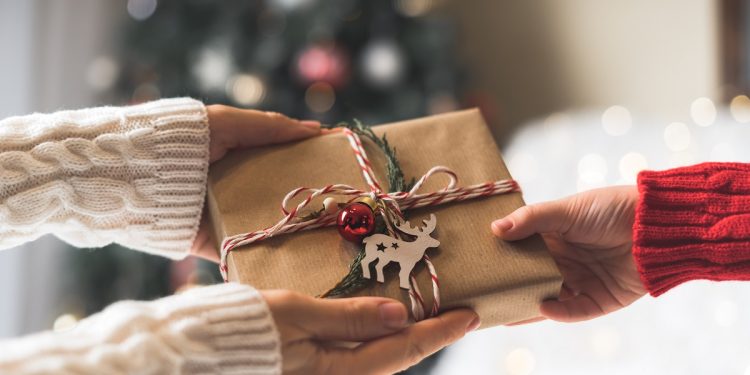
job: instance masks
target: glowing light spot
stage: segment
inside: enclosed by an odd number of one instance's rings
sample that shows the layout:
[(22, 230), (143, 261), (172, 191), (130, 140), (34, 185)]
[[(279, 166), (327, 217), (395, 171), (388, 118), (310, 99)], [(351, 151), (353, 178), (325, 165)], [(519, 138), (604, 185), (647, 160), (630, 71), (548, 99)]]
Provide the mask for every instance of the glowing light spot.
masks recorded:
[(637, 174), (648, 167), (647, 159), (642, 154), (634, 152), (629, 152), (622, 157), (619, 162), (619, 168), (621, 176), (626, 183), (635, 183), (637, 178)]
[(107, 56), (100, 56), (93, 60), (89, 65), (86, 71), (86, 80), (90, 87), (98, 91), (104, 91), (110, 89), (114, 84), (118, 77), (120, 69), (118, 64), (111, 58)]
[(746, 123), (750, 122), (750, 98), (745, 95), (740, 95), (735, 97), (734, 97), (730, 103), (730, 110), (731, 114), (736, 121), (742, 123)]
[(240, 105), (247, 106), (254, 106), (261, 102), (265, 96), (265, 86), (260, 78), (254, 75), (248, 74), (241, 74), (233, 77), (232, 78), (227, 85), (227, 95)]
[(667, 147), (673, 151), (681, 151), (686, 149), (690, 146), (691, 138), (691, 133), (687, 126), (682, 123), (676, 122), (670, 124), (665, 128), (664, 137)]
[(621, 106), (611, 106), (602, 114), (602, 124), (605, 132), (610, 135), (615, 136), (620, 136), (626, 134), (632, 126), (632, 118), (629, 110)]
[(398, 82), (402, 76), (404, 65), (403, 58), (399, 49), (394, 43), (381, 41), (382, 42), (374, 42), (365, 49), (362, 60), (365, 77), (374, 85), (379, 86), (389, 86)]
[(716, 119), (717, 111), (715, 106), (711, 99), (705, 97), (701, 97), (692, 102), (690, 109), (691, 116), (694, 122), (700, 126), (704, 126), (703, 127), (712, 125)]
[(157, 0), (128, 0), (127, 5), (127, 10), (130, 16), (136, 20), (142, 21), (150, 17), (155, 11), (157, 7)]
[(314, 112), (323, 113), (331, 109), (334, 104), (336, 99), (334, 89), (330, 84), (323, 82), (318, 82), (309, 86), (305, 93), (305, 101), (308, 107)]
[(59, 332), (67, 330), (74, 328), (77, 324), (78, 318), (72, 314), (65, 314), (60, 316), (56, 319), (53, 324), (53, 329), (55, 332)]
[(518, 348), (511, 351), (505, 358), (505, 368), (508, 374), (513, 375), (528, 375), (532, 373), (535, 367), (535, 359), (532, 353), (527, 348)]
[(232, 70), (232, 63), (230, 59), (231, 53), (225, 46), (216, 46), (207, 48), (201, 50), (192, 64), (192, 69), (191, 73), (195, 76), (200, 86), (204, 90), (220, 90), (225, 87), (226, 81)]

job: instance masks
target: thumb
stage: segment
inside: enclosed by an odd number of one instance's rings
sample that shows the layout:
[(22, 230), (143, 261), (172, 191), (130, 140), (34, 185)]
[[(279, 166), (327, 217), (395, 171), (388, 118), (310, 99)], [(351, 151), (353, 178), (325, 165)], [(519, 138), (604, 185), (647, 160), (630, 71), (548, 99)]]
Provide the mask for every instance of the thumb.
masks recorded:
[(568, 208), (567, 200), (558, 200), (532, 205), (526, 206), (519, 208), (504, 218), (494, 221), (491, 225), (492, 231), (496, 236), (508, 241), (519, 240), (528, 237), (536, 233), (563, 232), (569, 227), (570, 219), (570, 214)]
[(394, 334), (377, 339), (366, 343), (349, 352), (337, 352), (331, 357), (326, 359), (350, 370), (349, 373), (368, 374), (396, 373), (416, 364), (426, 357), (463, 337), (466, 333), (477, 329), (480, 323), (479, 317), (470, 309), (459, 309), (442, 313), (436, 317), (421, 321)]

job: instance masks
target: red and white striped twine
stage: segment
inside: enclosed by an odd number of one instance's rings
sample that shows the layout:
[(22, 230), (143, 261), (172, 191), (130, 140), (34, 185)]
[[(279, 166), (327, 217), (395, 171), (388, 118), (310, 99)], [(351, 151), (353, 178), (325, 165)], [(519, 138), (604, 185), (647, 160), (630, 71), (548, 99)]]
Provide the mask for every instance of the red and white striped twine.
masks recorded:
[[(370, 196), (377, 200), (382, 200), (391, 212), (403, 220), (402, 211), (422, 207), (520, 191), (518, 185), (513, 179), (500, 180), (464, 187), (456, 187), (458, 180), (455, 172), (445, 166), (435, 166), (422, 176), (408, 192), (398, 192), (388, 193), (383, 191), (377, 179), (358, 135), (349, 129), (343, 128), (370, 191), (364, 191), (345, 184), (334, 184), (319, 188), (299, 187), (289, 192), (283, 199), (281, 210), (285, 216), (276, 224), (261, 230), (236, 235), (225, 238), (221, 247), (220, 271), (224, 280), (228, 280), (227, 257), (234, 249), (282, 234), (336, 225), (337, 213), (325, 213), (318, 217), (305, 221), (294, 221), (302, 210), (318, 197), (332, 195), (349, 197), (347, 203), (363, 196)], [(413, 274), (411, 274), (409, 295), (415, 320), (419, 320), (436, 315), (440, 306), (439, 280), (434, 266), (425, 253), (423, 260), (431, 278), (433, 289), (433, 302), (429, 315), (425, 316), (426, 306)], [(417, 192), (429, 178), (437, 174), (443, 174), (449, 176), (449, 183), (445, 188), (434, 192), (417, 194)], [(288, 209), (289, 201), (303, 194), (307, 194), (306, 198), (294, 208)]]

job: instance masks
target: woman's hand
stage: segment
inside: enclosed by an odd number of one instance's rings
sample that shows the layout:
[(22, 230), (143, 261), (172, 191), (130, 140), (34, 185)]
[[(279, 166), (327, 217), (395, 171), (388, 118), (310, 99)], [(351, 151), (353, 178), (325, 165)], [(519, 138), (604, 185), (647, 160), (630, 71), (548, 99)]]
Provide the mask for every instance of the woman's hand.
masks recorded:
[[(221, 159), (229, 151), (236, 148), (246, 148), (286, 142), (307, 138), (320, 134), (320, 123), (316, 121), (301, 121), (290, 118), (278, 113), (246, 110), (220, 105), (211, 105), (206, 107), (210, 130), (209, 159), (211, 163)], [(207, 224), (205, 210), (200, 228), (190, 252), (193, 255), (216, 262), (220, 261), (218, 251), (210, 239)]]
[(506, 240), (518, 240), (536, 233), (541, 233), (562, 274), (564, 281), (560, 299), (544, 301), (541, 306), (541, 315), (552, 320), (571, 322), (591, 319), (625, 307), (646, 293), (632, 256), (632, 233), (638, 194), (635, 186), (621, 186), (593, 190), (574, 195), (560, 200), (522, 207), (506, 217), (492, 223), (492, 231), (499, 237)]
[[(284, 374), (389, 374), (403, 370), (415, 364), (436, 351), (456, 341), (479, 326), (479, 318), (473, 311), (466, 309), (453, 310), (407, 327), (407, 311), (404, 305), (394, 300), (376, 297), (365, 297), (341, 299), (318, 299), (287, 291), (262, 291), (264, 298), (269, 307), (280, 335)], [(359, 346), (343, 346), (341, 342), (362, 342)]]

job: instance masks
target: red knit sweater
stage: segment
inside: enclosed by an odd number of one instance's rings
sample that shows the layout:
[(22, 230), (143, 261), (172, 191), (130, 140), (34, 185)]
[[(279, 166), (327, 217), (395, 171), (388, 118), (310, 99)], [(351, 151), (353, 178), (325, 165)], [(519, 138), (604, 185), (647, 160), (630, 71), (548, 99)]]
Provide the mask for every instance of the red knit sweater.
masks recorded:
[(636, 263), (645, 286), (654, 297), (684, 282), (698, 279), (719, 280), (750, 280), (750, 164), (730, 163), (705, 163), (698, 165), (663, 171), (643, 171), (638, 177), (639, 200), (636, 211), (633, 252)]

